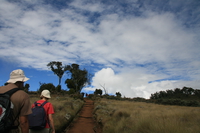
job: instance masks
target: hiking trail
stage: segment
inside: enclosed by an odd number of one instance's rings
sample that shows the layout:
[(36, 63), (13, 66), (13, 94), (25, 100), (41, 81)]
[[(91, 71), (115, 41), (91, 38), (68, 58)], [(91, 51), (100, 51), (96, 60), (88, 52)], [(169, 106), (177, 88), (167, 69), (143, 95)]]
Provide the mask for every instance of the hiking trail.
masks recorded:
[(94, 101), (91, 100), (87, 98), (84, 98), (85, 103), (84, 104), (78, 115), (71, 124), (67, 128), (65, 133), (101, 133), (101, 130), (93, 118)]

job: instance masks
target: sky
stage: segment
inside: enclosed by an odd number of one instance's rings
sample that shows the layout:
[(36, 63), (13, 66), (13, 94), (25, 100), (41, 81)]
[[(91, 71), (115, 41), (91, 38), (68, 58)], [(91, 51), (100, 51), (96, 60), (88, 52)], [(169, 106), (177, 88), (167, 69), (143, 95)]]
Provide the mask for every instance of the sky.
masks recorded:
[[(0, 85), (3, 85), (8, 80), (11, 71), (17, 69), (22, 69), (30, 80), (26, 82), (30, 85), (29, 90), (34, 91), (38, 90), (41, 83), (53, 83), (56, 87), (58, 84), (58, 78), (46, 65), (52, 61), (60, 61), (65, 65), (69, 65), (73, 63), (79, 64), (81, 69), (86, 69), (93, 75), (90, 86), (83, 88), (82, 92), (91, 93), (96, 89), (106, 89), (107, 93), (113, 95), (117, 92), (121, 93), (123, 97), (128, 97), (132, 98), (137, 97), (149, 98), (153, 93), (171, 89), (186, 87), (191, 87), (195, 89), (200, 89), (200, 0), (99, 0), (10, 0), (1, 0), (0, 9)], [(67, 74), (62, 77), (62, 89), (67, 90), (65, 82)]]

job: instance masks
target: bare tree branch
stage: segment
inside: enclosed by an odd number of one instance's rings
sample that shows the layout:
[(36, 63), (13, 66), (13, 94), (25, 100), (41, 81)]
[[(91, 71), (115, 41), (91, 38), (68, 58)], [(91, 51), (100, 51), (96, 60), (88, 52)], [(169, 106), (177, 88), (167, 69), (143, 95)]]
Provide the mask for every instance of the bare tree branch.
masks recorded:
[(105, 94), (107, 94), (106, 88), (104, 83), (104, 86), (100, 84), (100, 85), (104, 90)]

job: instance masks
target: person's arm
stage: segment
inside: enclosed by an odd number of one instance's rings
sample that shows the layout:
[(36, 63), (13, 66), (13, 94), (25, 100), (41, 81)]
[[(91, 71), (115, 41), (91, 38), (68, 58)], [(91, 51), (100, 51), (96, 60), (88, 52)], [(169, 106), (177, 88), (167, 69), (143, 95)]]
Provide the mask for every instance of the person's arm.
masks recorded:
[(29, 129), (28, 116), (20, 116), (19, 119), (21, 131), (23, 133), (29, 133)]
[(54, 121), (53, 120), (52, 114), (48, 114), (50, 126), (52, 129), (52, 133), (55, 133)]

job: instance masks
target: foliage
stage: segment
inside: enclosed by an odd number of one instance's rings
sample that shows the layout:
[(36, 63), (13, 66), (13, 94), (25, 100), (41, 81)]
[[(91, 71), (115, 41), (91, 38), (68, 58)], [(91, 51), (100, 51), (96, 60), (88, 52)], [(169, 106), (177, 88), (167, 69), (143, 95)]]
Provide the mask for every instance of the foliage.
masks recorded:
[(59, 85), (55, 88), (56, 90), (56, 92), (61, 92), (61, 85)]
[(182, 89), (176, 88), (173, 90), (169, 90), (157, 92), (153, 94), (152, 93), (150, 99), (153, 100), (157, 100), (154, 102), (161, 104), (175, 105), (188, 106), (200, 106), (200, 99), (199, 101), (200, 95), (200, 90), (195, 89), (188, 87), (183, 87)]
[(154, 99), (167, 98), (167, 99), (172, 98), (178, 98), (183, 99), (181, 98), (188, 99), (199, 99), (200, 97), (200, 90), (195, 89), (188, 87), (184, 87), (181, 89), (177, 88), (173, 90), (169, 90), (157, 92), (153, 94), (152, 93), (150, 99)]
[(94, 92), (95, 95), (102, 95), (102, 90), (100, 89), (96, 89)]
[(93, 99), (94, 99), (94, 94), (90, 94), (89, 93), (88, 98)]
[(79, 94), (75, 93), (77, 94), (71, 94), (70, 97), (73, 97), (75, 99), (79, 99), (83, 100), (83, 96), (85, 95)]
[(46, 89), (50, 91), (52, 93), (56, 93), (56, 91), (55, 86), (51, 83), (46, 83), (48, 84), (44, 83), (40, 83), (40, 87), (38, 91), (39, 93)]
[(195, 100), (188, 100), (174, 99), (159, 99), (155, 102), (159, 104), (170, 105), (174, 105), (187, 106), (200, 107), (200, 102), (199, 102)]
[(132, 99), (134, 100), (132, 101), (143, 102), (147, 102), (147, 100), (145, 98), (137, 97)]
[(62, 62), (57, 61), (53, 61), (49, 63), (48, 62), (47, 67), (49, 67), (54, 73), (55, 74), (58, 76), (59, 80), (59, 86), (61, 83), (61, 79), (64, 73), (67, 69), (66, 70), (67, 67), (66, 66), (62, 66)]
[(30, 85), (26, 83), (24, 87), (23, 86), (23, 90), (27, 93), (29, 92), (29, 89)]
[(86, 69), (82, 70), (80, 69), (78, 64), (73, 64), (71, 65), (67, 65), (66, 69), (68, 73), (69, 75), (70, 73), (71, 78), (66, 79), (65, 84), (67, 84), (67, 87), (70, 89), (74, 89), (76, 93), (80, 93), (83, 87), (87, 85), (88, 84), (90, 84), (90, 78), (87, 70)]
[(119, 97), (121, 97), (121, 93), (120, 92), (116, 92), (116, 96)]
[(68, 94), (75, 94), (75, 90), (74, 89), (70, 89), (68, 92)]

